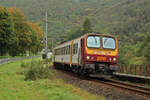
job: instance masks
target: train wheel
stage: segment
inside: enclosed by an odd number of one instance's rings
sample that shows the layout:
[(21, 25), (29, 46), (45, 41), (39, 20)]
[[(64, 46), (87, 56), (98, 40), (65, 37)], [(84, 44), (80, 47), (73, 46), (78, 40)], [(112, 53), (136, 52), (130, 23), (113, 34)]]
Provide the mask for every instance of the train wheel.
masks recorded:
[(83, 69), (80, 69), (79, 72), (79, 74), (78, 74), (81, 79), (86, 79), (88, 77), (88, 73)]

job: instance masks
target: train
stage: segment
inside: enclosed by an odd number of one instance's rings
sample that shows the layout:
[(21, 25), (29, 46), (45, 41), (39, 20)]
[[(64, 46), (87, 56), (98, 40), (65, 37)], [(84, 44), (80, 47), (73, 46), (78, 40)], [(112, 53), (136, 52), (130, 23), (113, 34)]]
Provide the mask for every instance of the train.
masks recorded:
[(66, 70), (70, 70), (76, 73), (81, 76), (98, 75), (112, 75), (114, 71), (115, 72), (116, 72), (118, 68), (117, 63), (118, 65), (118, 41), (117, 37), (111, 35), (95, 33), (88, 33), (84, 35), (77, 38), (63, 43), (53, 48), (52, 52), (53, 56), (52, 60), (55, 67), (58, 68)]

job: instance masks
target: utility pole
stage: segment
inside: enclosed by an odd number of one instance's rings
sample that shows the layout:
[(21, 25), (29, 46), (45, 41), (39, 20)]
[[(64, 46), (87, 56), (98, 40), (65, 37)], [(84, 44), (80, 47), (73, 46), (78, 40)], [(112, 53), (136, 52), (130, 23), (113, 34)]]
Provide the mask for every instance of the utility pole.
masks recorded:
[(47, 55), (48, 51), (47, 48), (48, 50), (47, 43), (47, 33), (48, 23), (47, 14), (47, 10), (46, 12), (46, 17), (45, 15), (46, 19), (46, 24), (45, 37), (45, 48), (46, 58), (47, 60)]
[(47, 56), (48, 52), (47, 48), (48, 50), (47, 43), (47, 33), (48, 23), (47, 16), (47, 12), (46, 10), (45, 19), (46, 27), (44, 37), (44, 49), (45, 49), (42, 55), (42, 57), (44, 60), (45, 58), (47, 62)]

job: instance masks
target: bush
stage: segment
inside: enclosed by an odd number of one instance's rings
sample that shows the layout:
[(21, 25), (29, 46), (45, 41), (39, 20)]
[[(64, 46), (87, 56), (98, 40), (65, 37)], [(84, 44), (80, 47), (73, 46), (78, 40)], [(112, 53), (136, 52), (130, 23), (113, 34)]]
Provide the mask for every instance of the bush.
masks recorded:
[(21, 68), (26, 68), (28, 66), (27, 63), (23, 62), (21, 62)]
[(49, 67), (45, 65), (45, 67), (42, 61), (33, 61), (27, 66), (29, 66), (25, 73), (25, 80), (34, 80), (41, 79), (52, 78), (52, 74), (53, 75), (49, 68), (47, 68)]

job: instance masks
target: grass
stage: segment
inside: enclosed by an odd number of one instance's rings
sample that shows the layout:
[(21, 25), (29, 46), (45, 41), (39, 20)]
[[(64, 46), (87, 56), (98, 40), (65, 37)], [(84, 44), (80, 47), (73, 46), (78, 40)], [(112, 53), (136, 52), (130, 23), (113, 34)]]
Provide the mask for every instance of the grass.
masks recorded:
[[(24, 81), (25, 77), (24, 72), (23, 74), (19, 73), (25, 70), (25, 68), (20, 67), (22, 61), (17, 61), (8, 64), (0, 65), (0, 100), (104, 100), (103, 96), (102, 98), (101, 98), (87, 92), (68, 84), (66, 84), (61, 80), (56, 79), (55, 77), (46, 79), (40, 79), (33, 81)], [(27, 63), (31, 62), (31, 60), (24, 60), (23, 62)], [(34, 60), (38, 60), (40, 59), (36, 59)]]

